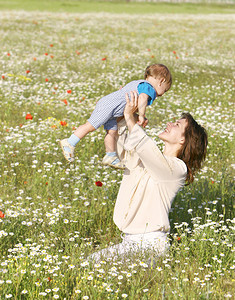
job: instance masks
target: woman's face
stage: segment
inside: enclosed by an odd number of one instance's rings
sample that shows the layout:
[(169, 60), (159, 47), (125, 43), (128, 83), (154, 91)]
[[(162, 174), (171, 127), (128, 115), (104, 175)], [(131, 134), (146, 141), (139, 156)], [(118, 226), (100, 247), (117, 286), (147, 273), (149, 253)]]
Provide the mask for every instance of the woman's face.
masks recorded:
[(159, 138), (165, 142), (166, 142), (169, 144), (175, 145), (178, 144), (180, 145), (184, 144), (185, 140), (184, 133), (185, 133), (185, 129), (187, 125), (187, 120), (185, 119), (180, 119), (173, 123), (170, 123), (172, 122), (167, 123), (167, 126), (165, 130), (159, 134)]

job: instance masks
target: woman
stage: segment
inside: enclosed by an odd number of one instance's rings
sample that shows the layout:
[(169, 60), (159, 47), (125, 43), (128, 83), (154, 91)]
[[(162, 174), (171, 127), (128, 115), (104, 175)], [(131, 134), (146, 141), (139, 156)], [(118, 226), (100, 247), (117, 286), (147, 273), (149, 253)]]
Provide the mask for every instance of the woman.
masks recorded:
[[(183, 114), (181, 118), (174, 123), (167, 123), (166, 129), (159, 134), (159, 138), (164, 142), (164, 151), (162, 153), (154, 142), (136, 122), (134, 111), (136, 110), (138, 101), (138, 96), (134, 91), (131, 95), (131, 103), (128, 96), (126, 96), (127, 105), (124, 112), (125, 124), (119, 124), (119, 132), (118, 149), (121, 159), (125, 156), (126, 162), (126, 167), (114, 209), (114, 222), (124, 234), (122, 243), (107, 248), (93, 254), (89, 257), (97, 262), (102, 258), (125, 256), (131, 253), (153, 250), (155, 254), (159, 255), (163, 254), (168, 247), (167, 237), (170, 227), (168, 216), (173, 201), (178, 191), (186, 182), (190, 183), (193, 181), (195, 172), (201, 168), (201, 165), (206, 156), (207, 136), (205, 129), (198, 124), (189, 113)], [(125, 130), (125, 125), (128, 129), (128, 135)]]

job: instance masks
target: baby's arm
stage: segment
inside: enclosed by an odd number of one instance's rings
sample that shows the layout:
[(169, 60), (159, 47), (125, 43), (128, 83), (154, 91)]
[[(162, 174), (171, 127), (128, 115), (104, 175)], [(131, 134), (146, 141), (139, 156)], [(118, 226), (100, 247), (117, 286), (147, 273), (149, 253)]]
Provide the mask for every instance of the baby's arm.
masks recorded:
[(148, 101), (149, 96), (147, 94), (143, 93), (142, 92), (139, 96), (138, 101), (138, 105), (139, 119), (138, 123), (139, 125), (143, 125), (146, 119), (145, 118), (145, 113)]

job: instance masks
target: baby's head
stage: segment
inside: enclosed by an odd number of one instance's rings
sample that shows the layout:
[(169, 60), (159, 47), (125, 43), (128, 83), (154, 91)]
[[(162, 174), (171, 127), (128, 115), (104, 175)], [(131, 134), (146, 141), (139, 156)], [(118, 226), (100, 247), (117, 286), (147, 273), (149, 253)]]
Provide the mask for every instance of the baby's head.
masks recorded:
[(149, 66), (148, 66), (145, 71), (144, 78), (150, 82), (152, 84), (156, 91), (158, 96), (162, 96), (164, 93), (170, 89), (172, 82), (172, 78), (171, 74), (169, 70), (165, 65), (161, 64), (154, 64)]

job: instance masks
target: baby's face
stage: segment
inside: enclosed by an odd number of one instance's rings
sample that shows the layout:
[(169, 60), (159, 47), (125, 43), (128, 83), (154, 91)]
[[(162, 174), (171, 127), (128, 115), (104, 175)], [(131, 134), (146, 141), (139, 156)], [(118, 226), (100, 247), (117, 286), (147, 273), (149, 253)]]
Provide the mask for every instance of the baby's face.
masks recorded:
[(149, 81), (156, 91), (158, 97), (162, 96), (165, 92), (169, 90), (170, 86), (169, 85), (164, 78), (155, 78), (151, 76), (146, 79)]

